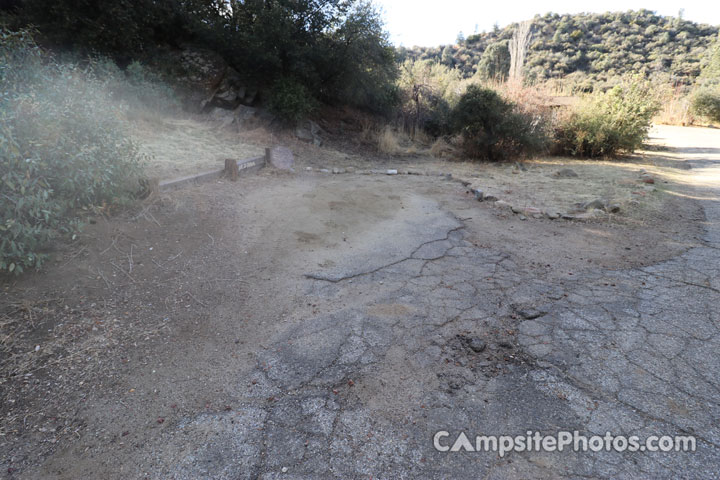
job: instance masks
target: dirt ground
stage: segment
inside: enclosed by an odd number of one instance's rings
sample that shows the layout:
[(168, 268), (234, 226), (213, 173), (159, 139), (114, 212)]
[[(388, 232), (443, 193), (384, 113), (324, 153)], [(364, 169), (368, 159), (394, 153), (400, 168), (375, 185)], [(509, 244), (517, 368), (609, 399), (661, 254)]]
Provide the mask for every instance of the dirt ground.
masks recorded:
[[(323, 402), (354, 402), (398, 428), (402, 421), (424, 422), (421, 410), (407, 408), (407, 402), (423, 403), (428, 390), (437, 389), (436, 367), (422, 367), (418, 348), (387, 346), (325, 384), (320, 380), (335, 364), (279, 357), (287, 344), (308, 351), (334, 349), (336, 344), (314, 343), (312, 332), (329, 332), (338, 312), (367, 310), (369, 317), (380, 319), (377, 343), (400, 323), (416, 319), (427, 307), (405, 297), (421, 276), (404, 282), (376, 275), (415, 268), (404, 260), (424, 259), (416, 268), (432, 268), (434, 242), (450, 242), (465, 255), (486, 255), (488, 291), (448, 287), (441, 298), (481, 298), (489, 301), (479, 318), (505, 319), (490, 326), (515, 342), (518, 329), (507, 310), (510, 304), (535, 302), (508, 274), (562, 293), (584, 278), (597, 278), (600, 272), (639, 269), (670, 260), (702, 244), (704, 213), (689, 186), (690, 174), (682, 152), (660, 147), (623, 161), (582, 162), (554, 158), (526, 162), (523, 169), (510, 165), (478, 165), (419, 158), (365, 162), (358, 156), (301, 145), (295, 173), (264, 170), (260, 175), (196, 186), (155, 197), (134, 212), (111, 218), (98, 218), (75, 243), (56, 247), (52, 261), (40, 272), (2, 280), (0, 323), (0, 417), (0, 478), (268, 478), (302, 464), (305, 477), (390, 475), (425, 476), (417, 458), (413, 468), (351, 461), (321, 472), (302, 458), (273, 465), (270, 451), (287, 438), (258, 437), (254, 432), (271, 429), (266, 421), (283, 402), (302, 397), (307, 389), (323, 390)], [(254, 154), (257, 147), (234, 145), (221, 139), (208, 151), (208, 132), (192, 139), (168, 126), (147, 147), (164, 151), (172, 143), (177, 151), (159, 161), (153, 172), (179, 174), (206, 167), (193, 161), (199, 146), (211, 156)], [(585, 221), (524, 217), (475, 199), (470, 188), (480, 188), (514, 205), (566, 212), (576, 203), (603, 198), (619, 204), (622, 210)], [(362, 175), (361, 170), (392, 168), (430, 173), (452, 173), (453, 179), (430, 175)], [(214, 445), (213, 432), (233, 432), (204, 457), (209, 466), (201, 468), (192, 451)], [(501, 375), (508, 357), (489, 349), (490, 360)], [(464, 324), (442, 330), (447, 339), (478, 327)], [(559, 180), (552, 174), (562, 168), (572, 168), (579, 177)], [(653, 175), (657, 182), (651, 187), (637, 179), (641, 168)], [(321, 169), (343, 168), (343, 174), (320, 173)], [(222, 422), (239, 417), (235, 428)]]

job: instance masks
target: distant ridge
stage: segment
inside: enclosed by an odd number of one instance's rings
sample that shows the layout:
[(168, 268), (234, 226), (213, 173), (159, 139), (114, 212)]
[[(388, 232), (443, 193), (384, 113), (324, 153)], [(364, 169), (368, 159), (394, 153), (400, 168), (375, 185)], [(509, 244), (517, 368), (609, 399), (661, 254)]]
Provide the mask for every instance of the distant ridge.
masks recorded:
[[(533, 18), (533, 34), (524, 69), (526, 78), (536, 81), (572, 76), (578, 82), (586, 81), (590, 84), (610, 80), (614, 77), (630, 73), (668, 76), (674, 83), (691, 84), (699, 73), (706, 50), (718, 36), (718, 26), (700, 24), (675, 17), (660, 16), (648, 10), (596, 14), (547, 14)], [(509, 41), (517, 24), (512, 24), (503, 28), (470, 36), (458, 45), (430, 47), (399, 48), (400, 55), (415, 59), (430, 59), (456, 67), (467, 77), (474, 75), (483, 53), (491, 44)]]

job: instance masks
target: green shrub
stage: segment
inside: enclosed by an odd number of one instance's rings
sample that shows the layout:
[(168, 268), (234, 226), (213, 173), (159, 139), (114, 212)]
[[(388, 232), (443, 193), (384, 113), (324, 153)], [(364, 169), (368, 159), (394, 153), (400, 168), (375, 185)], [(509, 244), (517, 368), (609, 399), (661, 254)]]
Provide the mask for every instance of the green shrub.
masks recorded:
[(720, 90), (703, 90), (694, 95), (692, 99), (691, 108), (693, 113), (698, 116), (704, 117), (713, 122), (720, 122)]
[(269, 109), (283, 121), (290, 123), (295, 122), (304, 118), (316, 108), (316, 102), (303, 85), (291, 79), (283, 78), (274, 84), (270, 92)]
[(492, 90), (471, 85), (461, 97), (458, 103), (451, 113), (451, 121), (452, 131), (462, 135), (463, 149), (468, 157), (494, 161), (540, 152), (547, 146), (547, 137), (541, 117), (530, 116), (518, 110), (515, 104), (502, 98), (499, 94)]
[(140, 176), (141, 157), (136, 146), (125, 134), (121, 119), (125, 108), (108, 97), (103, 83), (76, 65), (59, 65), (49, 58), (36, 46), (27, 32), (9, 32), (0, 30), (0, 82), (3, 86), (3, 94), (0, 98), (0, 225), (0, 269), (18, 273), (28, 268), (39, 267), (46, 256), (42, 251), (44, 244), (60, 233), (74, 232), (79, 226), (80, 212), (125, 201), (133, 192)]
[(650, 84), (644, 81), (633, 79), (615, 87), (604, 93), (596, 93), (587, 98), (582, 105), (561, 120), (555, 130), (556, 149), (561, 153), (585, 157), (614, 156), (622, 152), (631, 152), (640, 147), (647, 136), (653, 117), (659, 110), (659, 103), (652, 94)]

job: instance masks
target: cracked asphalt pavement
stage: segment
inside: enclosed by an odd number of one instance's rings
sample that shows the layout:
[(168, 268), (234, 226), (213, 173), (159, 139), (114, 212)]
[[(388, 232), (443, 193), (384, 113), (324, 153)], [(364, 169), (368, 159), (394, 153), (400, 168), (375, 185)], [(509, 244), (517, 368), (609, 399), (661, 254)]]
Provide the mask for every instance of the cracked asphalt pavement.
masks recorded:
[[(442, 199), (426, 193), (444, 180), (414, 178), (392, 202), (393, 214), (383, 199), (375, 211), (352, 206), (354, 196), (376, 196), (403, 179), (367, 178), (330, 201), (330, 216), (320, 219), (302, 214), (325, 201), (326, 190), (311, 181), (278, 210), (295, 212), (298, 220), (275, 221), (261, 195), (246, 194), (249, 212), (269, 218), (265, 224), (243, 234), (257, 243), (242, 260), (228, 260), (228, 268), (254, 268), (256, 284), (242, 293), (243, 308), (231, 291), (204, 318), (212, 334), (191, 333), (168, 348), (161, 366), (148, 362), (164, 379), (152, 380), (154, 404), (169, 403), (181, 393), (178, 384), (187, 378), (197, 404), (205, 393), (232, 407), (196, 411), (184, 406), (183, 413), (141, 434), (134, 447), (119, 446), (112, 427), (103, 448), (88, 439), (57, 453), (29, 474), (41, 478), (102, 474), (109, 478), (239, 479), (400, 478), (716, 478), (720, 477), (720, 133), (699, 129), (691, 138), (676, 134), (662, 141), (692, 166), (683, 194), (697, 199), (705, 213), (701, 238), (693, 246), (660, 261), (626, 267), (582, 260), (568, 266), (560, 261), (562, 250), (592, 254), (582, 237), (573, 243), (564, 236), (532, 238), (533, 223), (553, 229), (579, 228), (547, 220), (493, 219), (492, 229), (518, 228), (528, 238), (526, 246), (508, 244), (480, 221), (495, 211), (449, 192)], [(586, 435), (693, 435), (697, 440), (696, 452), (512, 452), (501, 458), (496, 452), (438, 452), (433, 446), (433, 435), (440, 430), (473, 435), (523, 435), (527, 430), (551, 434), (577, 430)], [(108, 415), (121, 424), (130, 415), (108, 395), (88, 403), (87, 423), (92, 426)], [(281, 235), (301, 243), (289, 254)], [(239, 360), (229, 360), (224, 354), (237, 346)], [(136, 415), (143, 403), (125, 399)], [(342, 178), (327, 180), (342, 192)], [(372, 215), (372, 219), (357, 221), (358, 215)]]

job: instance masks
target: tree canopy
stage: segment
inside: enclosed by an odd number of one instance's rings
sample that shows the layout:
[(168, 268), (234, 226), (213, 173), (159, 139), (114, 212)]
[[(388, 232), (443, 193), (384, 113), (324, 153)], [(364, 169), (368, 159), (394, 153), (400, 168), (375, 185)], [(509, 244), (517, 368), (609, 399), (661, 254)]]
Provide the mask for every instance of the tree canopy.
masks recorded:
[(13, 14), (16, 23), (36, 25), (41, 35), (41, 40), (55, 47), (65, 47), (76, 51), (101, 53), (126, 61), (149, 55), (159, 47), (177, 47), (187, 42), (215, 50), (251, 84), (261, 87), (272, 85), (281, 79), (290, 79), (302, 85), (311, 96), (326, 102), (340, 102), (381, 111), (393, 98), (393, 86), (397, 73), (394, 50), (390, 44), (378, 11), (367, 0), (118, 0), (110, 2), (102, 0), (59, 0), (49, 3), (42, 0), (24, 0)]

